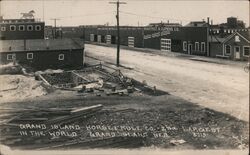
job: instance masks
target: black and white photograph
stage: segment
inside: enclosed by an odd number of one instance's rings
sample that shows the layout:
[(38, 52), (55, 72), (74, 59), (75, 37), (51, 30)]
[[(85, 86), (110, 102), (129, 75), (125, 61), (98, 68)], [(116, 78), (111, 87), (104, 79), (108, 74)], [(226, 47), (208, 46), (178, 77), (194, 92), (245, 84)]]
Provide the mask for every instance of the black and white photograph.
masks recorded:
[(249, 0), (0, 0), (0, 155), (118, 155), (164, 155), (168, 154), (181, 155), (249, 155), (249, 120), (250, 24)]

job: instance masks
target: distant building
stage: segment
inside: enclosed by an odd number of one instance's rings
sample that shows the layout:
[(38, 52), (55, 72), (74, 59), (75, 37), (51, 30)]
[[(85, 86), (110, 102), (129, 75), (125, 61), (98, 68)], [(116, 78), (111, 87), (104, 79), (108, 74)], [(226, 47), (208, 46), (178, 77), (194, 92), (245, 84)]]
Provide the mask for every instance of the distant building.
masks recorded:
[(145, 27), (150, 27), (157, 28), (159, 30), (169, 27), (181, 27), (182, 25), (178, 23), (168, 23), (170, 22), (166, 23), (161, 22), (159, 23), (151, 23), (147, 26)]
[(44, 27), (45, 23), (40, 21), (36, 21), (35, 19), (2, 19), (4, 18), (0, 19), (0, 40), (10, 40), (29, 39), (44, 39)]
[(227, 19), (227, 23), (223, 23), (215, 25), (211, 24), (212, 25), (209, 25), (210, 30), (210, 34), (219, 34), (224, 37), (228, 35), (226, 34), (231, 34), (235, 32), (241, 31), (245, 31), (246, 30), (245, 25), (245, 23), (243, 21), (239, 20), (235, 17), (228, 17)]
[(208, 26), (208, 23), (204, 21), (193, 21), (184, 26), (187, 27), (204, 27)]

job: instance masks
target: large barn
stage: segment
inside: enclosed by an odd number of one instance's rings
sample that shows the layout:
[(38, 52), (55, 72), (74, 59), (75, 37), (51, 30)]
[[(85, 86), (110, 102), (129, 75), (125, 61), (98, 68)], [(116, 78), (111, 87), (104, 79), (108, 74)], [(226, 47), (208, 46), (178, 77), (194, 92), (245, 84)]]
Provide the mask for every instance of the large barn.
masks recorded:
[(22, 65), (27, 65), (33, 67), (37, 69), (45, 69), (49, 68), (53, 69), (62, 68), (60, 69), (67, 68), (77, 68), (83, 66), (83, 55), (84, 49), (82, 45), (76, 41), (69, 39), (55, 39), (51, 40), (39, 39), (35, 39), (31, 40), (0, 40), (0, 63), (5, 64), (12, 62), (17, 62)]

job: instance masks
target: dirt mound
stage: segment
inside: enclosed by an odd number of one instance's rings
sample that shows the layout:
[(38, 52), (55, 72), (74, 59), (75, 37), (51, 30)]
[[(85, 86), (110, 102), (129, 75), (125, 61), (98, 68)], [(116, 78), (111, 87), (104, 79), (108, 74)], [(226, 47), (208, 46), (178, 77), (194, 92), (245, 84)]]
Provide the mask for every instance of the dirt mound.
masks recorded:
[(47, 94), (45, 89), (41, 86), (41, 82), (37, 81), (32, 77), (28, 77), (21, 75), (0, 75), (1, 88), (0, 89), (0, 103), (6, 102), (17, 101), (23, 100), (27, 98), (31, 98), (41, 96)]
[(22, 72), (22, 70), (21, 66), (16, 64), (15, 65), (12, 63), (11, 63), (4, 65), (0, 65), (0, 75), (3, 74), (18, 74)]

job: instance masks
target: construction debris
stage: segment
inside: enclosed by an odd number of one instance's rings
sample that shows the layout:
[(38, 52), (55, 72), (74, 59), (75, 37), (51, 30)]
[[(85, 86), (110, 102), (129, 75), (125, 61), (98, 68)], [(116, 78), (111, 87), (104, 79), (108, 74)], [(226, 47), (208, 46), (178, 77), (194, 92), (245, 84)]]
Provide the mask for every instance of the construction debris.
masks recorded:
[(120, 95), (120, 96), (132, 94), (133, 92), (137, 91), (141, 92), (141, 90), (145, 90), (149, 92), (148, 94), (153, 95), (158, 95), (159, 92), (154, 85), (154, 87), (148, 86), (145, 80), (141, 83), (134, 80), (123, 75), (121, 71), (108, 66), (100, 64), (97, 65), (90, 66), (80, 70), (64, 71), (52, 72), (54, 71), (46, 72), (37, 72), (36, 79), (41, 80), (48, 86), (50, 86), (56, 89), (59, 89), (72, 91), (76, 91), (79, 93), (94, 93), (98, 96), (108, 95)]
[(170, 140), (170, 144), (177, 145), (179, 145), (185, 143), (186, 141), (182, 139), (178, 140), (172, 139), (174, 140)]

